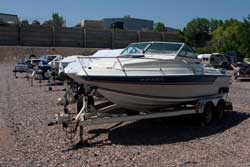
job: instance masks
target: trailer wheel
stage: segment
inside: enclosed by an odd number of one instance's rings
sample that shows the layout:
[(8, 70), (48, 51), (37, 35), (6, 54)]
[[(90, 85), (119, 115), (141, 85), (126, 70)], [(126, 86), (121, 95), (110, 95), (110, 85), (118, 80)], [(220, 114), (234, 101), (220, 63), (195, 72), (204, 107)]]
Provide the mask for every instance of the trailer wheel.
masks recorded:
[(202, 123), (206, 124), (204, 125), (208, 125), (212, 122), (213, 114), (213, 105), (211, 103), (207, 103), (204, 108), (202, 116)]
[(50, 78), (50, 74), (49, 70), (48, 70), (44, 72), (43, 71), (42, 76), (44, 80), (48, 80)]
[(222, 101), (219, 101), (217, 105), (214, 113), (217, 120), (218, 118), (219, 120), (223, 118), (225, 110), (225, 104), (224, 100), (220, 100)]

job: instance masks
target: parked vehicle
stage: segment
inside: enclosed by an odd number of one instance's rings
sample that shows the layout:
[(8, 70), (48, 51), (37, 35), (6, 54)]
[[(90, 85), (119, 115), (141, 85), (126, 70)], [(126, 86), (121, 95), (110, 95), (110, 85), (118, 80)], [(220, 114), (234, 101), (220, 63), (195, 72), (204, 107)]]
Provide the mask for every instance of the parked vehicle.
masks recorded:
[(39, 59), (23, 59), (21, 60), (16, 64), (14, 70), (12, 71), (16, 74), (17, 73), (27, 73), (32, 72), (32, 71), (36, 65), (37, 66), (38, 66), (41, 60)]
[(198, 55), (199, 60), (200, 58), (201, 63), (207, 66), (212, 66), (218, 68), (226, 68), (226, 69), (230, 68), (231, 63), (229, 58), (226, 56), (222, 54), (218, 53), (213, 53), (211, 54), (204, 54)]
[(59, 61), (63, 59), (63, 56), (59, 55), (43, 55), (45, 56), (41, 56), (40, 59), (41, 60), (38, 66), (38, 67), (40, 71), (37, 71), (37, 72), (42, 74), (43, 79), (49, 79), (52, 73), (53, 77), (54, 77), (58, 75)]
[(50, 72), (52, 68), (50, 62), (54, 60), (54, 61), (63, 59), (61, 55), (43, 55), (38, 58), (32, 57), (31, 58), (22, 60), (16, 64), (14, 70), (12, 71), (16, 74), (17, 73), (26, 73), (34, 71), (37, 73), (35, 74), (41, 74), (44, 80), (49, 78), (49, 70)]
[(250, 64), (243, 62), (239, 62), (235, 64), (232, 64), (232, 67), (234, 71), (233, 76), (235, 80), (237, 80), (250, 79)]

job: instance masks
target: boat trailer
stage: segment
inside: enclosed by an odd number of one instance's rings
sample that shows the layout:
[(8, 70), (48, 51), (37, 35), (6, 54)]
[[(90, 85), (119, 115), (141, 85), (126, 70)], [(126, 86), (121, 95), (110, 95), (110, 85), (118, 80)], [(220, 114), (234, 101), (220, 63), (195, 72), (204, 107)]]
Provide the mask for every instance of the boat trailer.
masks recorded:
[(78, 111), (74, 113), (68, 111), (67, 105), (68, 104), (66, 100), (64, 107), (64, 112), (55, 115), (55, 119), (48, 123), (48, 126), (56, 125), (61, 124), (65, 130), (68, 138), (71, 140), (75, 137), (78, 127), (80, 130), (79, 134), (80, 138), (79, 144), (85, 144), (88, 142), (83, 139), (83, 130), (84, 126), (93, 125), (116, 123), (131, 121), (136, 121), (140, 120), (156, 118), (171, 117), (185, 115), (199, 114), (201, 117), (201, 125), (204, 126), (210, 124), (213, 118), (222, 119), (225, 111), (232, 111), (233, 109), (232, 103), (228, 100), (224, 100), (229, 97), (220, 95), (216, 96), (203, 98), (195, 102), (190, 104), (180, 105), (177, 107), (160, 109), (159, 111), (145, 112), (128, 112), (117, 105), (105, 99), (94, 102), (94, 90), (86, 96), (79, 96), (77, 103)]

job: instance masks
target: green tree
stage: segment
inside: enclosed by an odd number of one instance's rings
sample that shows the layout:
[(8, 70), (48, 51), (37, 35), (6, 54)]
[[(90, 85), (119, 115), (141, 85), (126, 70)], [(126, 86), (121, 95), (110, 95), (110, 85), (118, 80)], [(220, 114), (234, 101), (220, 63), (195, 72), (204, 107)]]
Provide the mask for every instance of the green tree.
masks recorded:
[(64, 26), (66, 21), (65, 22), (64, 18), (57, 13), (53, 13), (52, 16), (52, 22), (53, 26), (57, 27), (61, 27)]
[(240, 52), (240, 47), (242, 44), (241, 35), (242, 37), (242, 24), (240, 21), (232, 19), (228, 20), (227, 20), (224, 25), (219, 27), (213, 32), (212, 37), (211, 43), (211, 47), (213, 47), (215, 51), (224, 53), (225, 52), (229, 52), (233, 51)]
[(196, 47), (196, 50), (200, 53), (219, 52), (223, 53), (230, 52), (237, 52), (241, 56), (250, 58), (250, 15), (244, 18), (242, 22), (238, 20), (232, 18), (224, 21), (220, 20), (214, 19), (209, 20), (204, 18), (200, 18), (194, 19), (187, 24), (182, 33), (182, 36), (186, 42)]
[(224, 24), (222, 20), (212, 19), (210, 21), (210, 31), (211, 33), (215, 31), (218, 27), (223, 26), (223, 24)]
[(240, 31), (241, 35), (240, 33), (240, 38), (241, 44), (239, 49), (241, 54), (245, 56), (246, 57), (250, 58), (250, 14), (248, 17), (244, 18)]
[(210, 33), (209, 35), (210, 29), (210, 23), (208, 19), (204, 18), (197, 18), (192, 20), (191, 20), (184, 29), (183, 31), (185, 38), (186, 42), (193, 46), (198, 47), (200, 47), (205, 46), (210, 39)]
[(165, 27), (164, 23), (158, 22), (154, 24), (154, 31), (157, 32), (164, 32), (165, 31)]

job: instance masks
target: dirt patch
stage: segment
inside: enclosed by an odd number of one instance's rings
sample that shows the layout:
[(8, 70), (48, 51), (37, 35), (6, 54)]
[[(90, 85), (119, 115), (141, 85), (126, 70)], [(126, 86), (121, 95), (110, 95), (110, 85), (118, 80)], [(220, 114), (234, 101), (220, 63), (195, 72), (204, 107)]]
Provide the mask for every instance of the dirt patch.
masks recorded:
[(214, 121), (210, 126), (202, 127), (196, 124), (194, 118), (154, 119), (124, 123), (117, 126), (110, 124), (84, 127), (84, 138), (89, 140), (89, 145), (85, 147), (74, 147), (79, 138), (77, 134), (73, 144), (67, 139), (66, 135), (61, 126), (48, 127), (46, 123), (59, 111), (63, 111), (63, 106), (56, 106), (58, 97), (63, 97), (62, 87), (53, 87), (53, 91), (48, 91), (48, 87), (44, 86), (47, 82), (42, 82), (41, 88), (37, 80), (32, 88), (25, 78), (14, 78), (11, 71), (14, 64), (0, 64), (0, 117), (4, 122), (0, 127), (1, 145), (10, 146), (3, 150), (0, 146), (0, 166), (71, 166), (75, 167), (80, 166), (141, 166), (145, 167), (160, 166), (223, 166), (231, 167), (237, 166), (250, 166), (250, 127), (250, 86), (249, 82), (235, 82), (231, 85), (230, 94), (234, 107), (234, 112), (227, 113), (224, 119), (220, 121)]
[(11, 146), (11, 145), (13, 142), (13, 138), (11, 134), (11, 130), (7, 128), (0, 128), (0, 147), (7, 147)]

